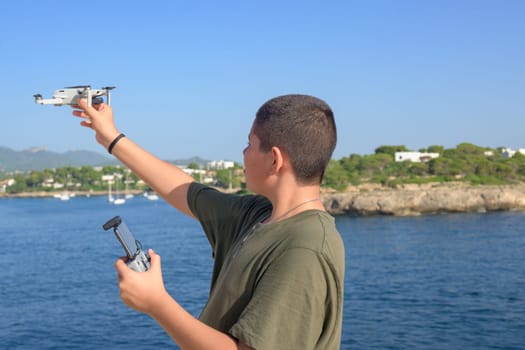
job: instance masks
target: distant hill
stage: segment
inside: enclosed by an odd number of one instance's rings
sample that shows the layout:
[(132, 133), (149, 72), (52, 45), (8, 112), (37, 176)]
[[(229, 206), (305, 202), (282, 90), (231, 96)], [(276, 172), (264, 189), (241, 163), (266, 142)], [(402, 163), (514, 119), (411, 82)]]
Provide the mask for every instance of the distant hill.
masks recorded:
[(115, 163), (114, 159), (102, 155), (96, 152), (82, 150), (60, 153), (49, 151), (45, 148), (33, 148), (20, 151), (16, 151), (9, 148), (0, 146), (0, 171), (12, 171), (17, 170), (21, 171), (36, 170), (42, 170), (48, 168), (58, 168), (68, 166), (82, 166), (86, 165), (91, 166), (106, 165)]
[(190, 164), (194, 163), (200, 165), (201, 167), (205, 167), (210, 161), (201, 158), (196, 156), (186, 159), (166, 160), (169, 162), (176, 165), (183, 166), (187, 166)]
[[(49, 151), (45, 148), (39, 148), (35, 147), (30, 149), (20, 151), (16, 151), (9, 148), (0, 146), (0, 172), (40, 170), (72, 166), (76, 167), (83, 166), (94, 166), (115, 165), (120, 163), (114, 158), (106, 156), (96, 152), (83, 150), (69, 151), (61, 153)], [(181, 166), (185, 166), (191, 163), (196, 163), (204, 167), (209, 161), (198, 157), (193, 157), (188, 159), (167, 160), (169, 162)]]

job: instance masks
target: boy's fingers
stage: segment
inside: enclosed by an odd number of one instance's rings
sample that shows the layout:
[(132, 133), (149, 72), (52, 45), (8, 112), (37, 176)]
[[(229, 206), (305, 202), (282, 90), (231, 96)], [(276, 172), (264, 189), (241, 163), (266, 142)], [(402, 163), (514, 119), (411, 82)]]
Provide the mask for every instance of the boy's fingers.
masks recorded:
[(78, 100), (78, 106), (82, 108), (82, 109), (86, 109), (87, 105), (87, 103), (86, 99), (81, 98), (79, 99)]
[(87, 104), (87, 100), (83, 98), (80, 98), (78, 101), (78, 106), (86, 112), (86, 114), (91, 114), (88, 112), (91, 112), (96, 110), (98, 110), (92, 107), (94, 106), (90, 106)]
[(160, 269), (161, 269), (161, 259), (160, 255), (156, 254), (152, 249), (148, 249), (148, 254), (150, 258), (150, 268), (155, 270)]
[(79, 124), (84, 127), (92, 128), (92, 124), (91, 121), (83, 121)]
[(125, 258), (119, 258), (115, 263), (115, 268), (119, 274), (121, 274), (125, 273), (128, 268), (124, 261)]

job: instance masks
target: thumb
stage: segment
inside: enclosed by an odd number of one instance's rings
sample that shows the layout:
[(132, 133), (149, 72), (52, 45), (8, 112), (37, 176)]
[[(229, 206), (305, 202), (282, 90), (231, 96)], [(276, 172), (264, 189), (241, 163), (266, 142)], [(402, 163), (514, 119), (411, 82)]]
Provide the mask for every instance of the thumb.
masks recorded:
[(153, 249), (149, 249), (148, 252), (148, 254), (150, 258), (150, 269), (156, 269), (154, 270), (161, 269), (161, 256), (156, 253), (155, 253)]
[(91, 114), (97, 110), (91, 106), (87, 104), (87, 100), (84, 98), (79, 98), (78, 101), (78, 106), (82, 109), (90, 116), (93, 115)]
[(125, 258), (120, 257), (115, 263), (114, 266), (118, 273), (122, 273), (126, 271), (128, 268), (126, 264), (125, 263)]

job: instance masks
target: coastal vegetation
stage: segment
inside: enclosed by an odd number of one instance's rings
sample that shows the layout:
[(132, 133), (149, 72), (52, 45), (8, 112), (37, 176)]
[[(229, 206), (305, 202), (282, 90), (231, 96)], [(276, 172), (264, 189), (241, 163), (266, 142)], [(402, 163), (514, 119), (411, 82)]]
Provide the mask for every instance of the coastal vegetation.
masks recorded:
[(111, 183), (123, 189), (128, 185), (128, 189), (136, 189), (142, 185), (137, 176), (126, 168), (119, 166), (110, 166), (98, 167), (87, 166), (77, 167), (67, 166), (54, 169), (45, 169), (41, 171), (17, 172), (8, 176), (15, 181), (10, 186), (6, 186), (5, 192), (11, 194), (30, 192), (46, 192), (69, 191), (80, 191), (95, 192), (108, 190), (108, 181), (102, 179), (105, 176), (113, 176)]
[[(374, 154), (368, 155), (351, 154), (338, 160), (331, 160), (324, 177), (323, 188), (342, 192), (350, 186), (372, 183), (394, 188), (404, 184), (412, 184), (462, 182), (472, 185), (505, 185), (525, 182), (525, 155), (517, 152), (511, 157), (504, 157), (501, 149), (492, 149), (478, 146), (468, 143), (461, 143), (456, 148), (446, 149), (441, 146), (432, 146), (418, 151), (438, 153), (439, 157), (422, 162), (396, 161), (394, 156), (396, 152), (408, 152), (406, 146), (381, 146), (376, 149)], [(112, 178), (113, 188), (133, 190), (150, 190), (135, 174), (125, 167), (117, 165), (109, 165), (102, 167), (83, 166), (79, 167), (69, 166), (39, 171), (11, 172), (0, 174), (0, 183), (5, 184), (0, 189), (7, 194), (34, 192), (83, 191), (91, 192), (108, 191), (108, 176)], [(244, 189), (244, 176), (241, 165), (236, 163), (232, 169), (203, 169), (203, 165), (192, 163), (187, 167), (197, 181), (204, 182), (225, 189)], [(7, 179), (15, 180), (7, 183)]]
[[(53, 169), (35, 170), (23, 172), (11, 172), (0, 174), (0, 194), (14, 195), (22, 193), (39, 193), (72, 192), (103, 193), (108, 192), (110, 185), (113, 191), (145, 191), (152, 191), (140, 178), (126, 167), (119, 165), (108, 165), (101, 167), (84, 166), (80, 167), (69, 166)], [(218, 187), (228, 189), (238, 189), (242, 187), (243, 173), (241, 165), (235, 164), (233, 168), (225, 169), (200, 169), (203, 167), (196, 163), (190, 163), (186, 168), (196, 181), (205, 182)]]
[(493, 149), (481, 147), (468, 143), (461, 143), (456, 148), (446, 149), (441, 146), (432, 146), (418, 151), (423, 152), (431, 152), (438, 153), (439, 157), (422, 162), (413, 162), (407, 161), (397, 162), (394, 158), (395, 153), (408, 151), (405, 146), (381, 146), (376, 149), (374, 154), (361, 156), (357, 154), (331, 161), (325, 175), (324, 183), (326, 187), (341, 191), (345, 190), (349, 185), (358, 185), (368, 183), (380, 184), (389, 187), (395, 187), (405, 184), (418, 184), (431, 183), (462, 182), (472, 185), (507, 185), (525, 182), (525, 155), (517, 152), (511, 157), (506, 158), (503, 154), (503, 148)]

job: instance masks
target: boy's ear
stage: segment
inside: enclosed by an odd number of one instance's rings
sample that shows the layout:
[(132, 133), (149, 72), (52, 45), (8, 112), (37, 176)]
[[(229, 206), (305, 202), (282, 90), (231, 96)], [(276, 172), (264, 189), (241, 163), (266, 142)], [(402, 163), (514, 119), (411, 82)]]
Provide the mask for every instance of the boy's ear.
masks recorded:
[(285, 156), (282, 152), (280, 148), (275, 146), (271, 148), (272, 158), (273, 156), (272, 171), (275, 173), (279, 172), (283, 166), (284, 162), (284, 158)]

